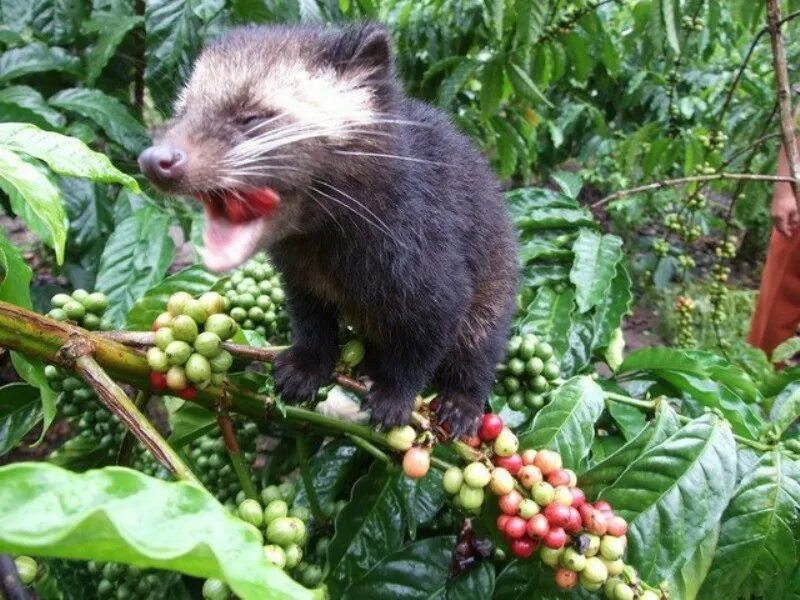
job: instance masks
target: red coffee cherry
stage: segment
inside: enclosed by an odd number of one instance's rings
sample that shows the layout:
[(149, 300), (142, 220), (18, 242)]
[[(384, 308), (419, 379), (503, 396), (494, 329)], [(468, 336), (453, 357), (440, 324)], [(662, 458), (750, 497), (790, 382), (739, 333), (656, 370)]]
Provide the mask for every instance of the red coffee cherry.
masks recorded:
[(502, 419), (497, 415), (492, 413), (484, 414), (479, 428), (478, 435), (482, 441), (492, 441), (499, 435), (502, 430), (504, 425)]
[(519, 506), (523, 499), (522, 495), (517, 490), (512, 490), (511, 492), (499, 498), (498, 503), (501, 511), (507, 515), (516, 516), (519, 508)]
[(519, 454), (512, 454), (511, 456), (503, 457), (495, 457), (494, 462), (496, 466), (504, 468), (509, 471), (512, 475), (516, 476), (522, 467), (522, 460)]
[(621, 517), (617, 516), (614, 516), (607, 520), (607, 533), (612, 536), (619, 537), (623, 536), (627, 533), (628, 526), (627, 522)]
[(522, 538), (518, 539), (514, 539), (509, 546), (513, 554), (521, 558), (526, 558), (532, 555), (538, 546), (538, 543), (528, 538)]
[(563, 590), (571, 590), (578, 584), (578, 573), (565, 568), (560, 568), (556, 571), (555, 578), (556, 585)]
[(542, 512), (552, 526), (560, 528), (564, 528), (570, 524), (571, 518), (569, 507), (556, 503), (551, 503), (545, 507), (543, 513)]
[(543, 542), (546, 547), (553, 549), (560, 549), (567, 543), (567, 534), (561, 527), (552, 527), (543, 538)]
[(528, 535), (533, 538), (544, 538), (550, 529), (550, 524), (547, 518), (542, 514), (540, 513), (527, 520), (526, 530)]
[(503, 531), (509, 538), (516, 539), (521, 538), (525, 535), (527, 522), (519, 516), (510, 516), (505, 525)]

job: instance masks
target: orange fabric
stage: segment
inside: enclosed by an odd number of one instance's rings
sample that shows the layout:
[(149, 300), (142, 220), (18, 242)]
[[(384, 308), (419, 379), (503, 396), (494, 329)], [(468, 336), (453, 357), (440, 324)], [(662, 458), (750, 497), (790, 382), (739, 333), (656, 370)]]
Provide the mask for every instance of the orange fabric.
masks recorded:
[(773, 229), (771, 236), (754, 315), (752, 319), (748, 341), (751, 345), (761, 348), (769, 355), (775, 347), (795, 334), (797, 326), (800, 321), (800, 232), (796, 232), (792, 237), (787, 237)]

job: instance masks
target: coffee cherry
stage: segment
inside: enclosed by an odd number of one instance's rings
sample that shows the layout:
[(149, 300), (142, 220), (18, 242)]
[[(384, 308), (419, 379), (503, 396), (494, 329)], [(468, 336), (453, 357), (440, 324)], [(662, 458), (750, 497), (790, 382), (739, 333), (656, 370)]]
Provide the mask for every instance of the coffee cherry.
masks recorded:
[(555, 488), (554, 493), (553, 502), (568, 507), (572, 505), (572, 494), (570, 488), (563, 486), (559, 486)]
[(599, 552), (601, 538), (593, 534), (584, 533), (580, 537), (581, 544), (584, 549), (584, 554), (589, 557), (597, 555)]
[(491, 474), (485, 465), (479, 462), (472, 462), (464, 468), (464, 479), (466, 484), (475, 488), (483, 488), (491, 481)]
[(606, 566), (600, 558), (596, 557), (588, 557), (586, 561), (585, 567), (582, 572), (583, 575), (589, 582), (602, 584), (608, 577), (608, 572)]
[(583, 570), (587, 563), (587, 558), (571, 547), (567, 547), (561, 557), (560, 563), (563, 567), (571, 570), (572, 571), (579, 572)]
[[(263, 520), (265, 524), (269, 525), (270, 523), (278, 518), (285, 517), (288, 515), (288, 505), (284, 500), (276, 498), (276, 499), (269, 501), (264, 510), (263, 515)], [(264, 495), (262, 491), (262, 501), (264, 497)]]
[(192, 297), (188, 292), (179, 291), (171, 295), (167, 303), (167, 311), (174, 317), (183, 314), (186, 303), (194, 299)]
[(99, 315), (103, 313), (108, 308), (108, 300), (104, 293), (94, 292), (89, 294), (85, 301), (83, 303), (87, 310)]
[(218, 355), (210, 359), (209, 360), (210, 368), (213, 373), (223, 373), (229, 370), (233, 363), (233, 357), (228, 351), (222, 350)]
[(460, 468), (453, 466), (446, 470), (443, 476), (443, 487), (446, 492), (451, 495), (457, 494), (463, 483), (463, 474)]
[(202, 586), (202, 595), (205, 600), (227, 600), (231, 597), (231, 592), (227, 585), (223, 581), (216, 579), (207, 579)]
[(147, 352), (147, 361), (151, 370), (163, 373), (167, 372), (170, 366), (170, 361), (165, 353), (157, 347), (150, 347)]
[(512, 516), (501, 513), (496, 520), (496, 526), (499, 531), (503, 532), (507, 523)]
[(555, 574), (555, 582), (558, 587), (564, 590), (569, 590), (575, 587), (578, 581), (578, 576), (576, 572), (563, 568), (558, 568)]
[(64, 305), (62, 309), (66, 315), (69, 320), (79, 321), (85, 316), (86, 310), (84, 306), (79, 302), (73, 300), (68, 302)]
[(184, 341), (175, 341), (166, 346), (165, 353), (170, 364), (179, 366), (185, 364), (186, 362), (192, 354), (192, 347)]
[(282, 569), (285, 568), (287, 563), (285, 551), (279, 546), (274, 544), (270, 544), (263, 547), (264, 555), (268, 562)]
[(225, 300), (221, 294), (211, 291), (202, 294), (198, 300), (206, 315), (211, 315), (223, 312), (225, 307)]
[(550, 524), (547, 518), (544, 514), (540, 513), (534, 515), (527, 520), (526, 531), (529, 536), (533, 538), (544, 538), (550, 529)]
[(54, 295), (51, 299), (51, 304), (53, 308), (63, 308), (66, 303), (73, 301), (73, 299), (69, 294), (59, 293)]
[(659, 595), (651, 590), (643, 590), (639, 596), (639, 600), (658, 600), (660, 599)]
[(550, 450), (544, 449), (538, 451), (533, 464), (539, 468), (543, 475), (547, 476), (554, 471), (562, 468), (562, 461), (559, 454)]
[(624, 553), (625, 549), (624, 543), (620, 538), (609, 535), (606, 535), (602, 537), (600, 545), (600, 553), (602, 557), (610, 561), (613, 561), (621, 558)]
[(187, 361), (185, 365), (185, 369), (187, 377), (191, 382), (198, 384), (206, 384), (209, 382), (211, 374), (211, 368), (207, 359), (198, 353), (192, 353)]
[(549, 360), (553, 355), (553, 349), (551, 345), (545, 342), (541, 342), (536, 346), (535, 351), (535, 355), (545, 361)]
[(341, 360), (347, 367), (355, 367), (361, 363), (365, 355), (365, 349), (364, 345), (360, 340), (354, 339), (346, 343), (341, 352)]
[(525, 371), (530, 377), (535, 377), (541, 374), (544, 370), (545, 364), (541, 359), (537, 357), (533, 357), (528, 360), (525, 364)]
[(14, 561), (20, 580), (23, 585), (28, 586), (32, 584), (36, 578), (38, 571), (38, 566), (35, 560), (29, 556), (21, 555), (15, 558)]
[(562, 469), (556, 469), (547, 475), (547, 481), (555, 487), (562, 486), (568, 486), (570, 482), (570, 478), (569, 474), (566, 470)]
[(426, 475), (430, 466), (430, 458), (429, 454), (425, 449), (417, 447), (412, 447), (406, 451), (403, 460), (403, 469), (406, 475), (413, 479), (420, 479)]
[(510, 456), (516, 453), (518, 448), (519, 442), (517, 436), (508, 428), (504, 427), (494, 442), (493, 448), (495, 453), (499, 456)]
[(614, 586), (614, 600), (634, 600), (635, 594), (632, 588), (626, 583), (621, 581)]
[(540, 512), (540, 507), (531, 499), (524, 497), (518, 508), (518, 515), (527, 520)]
[(172, 332), (175, 339), (190, 343), (194, 342), (198, 334), (198, 326), (194, 319), (186, 315), (179, 315), (173, 319), (172, 326)]
[(613, 576), (620, 575), (623, 571), (625, 566), (623, 560), (619, 559), (612, 561), (607, 560), (603, 558), (603, 562), (608, 570), (609, 576)]
[(174, 336), (170, 327), (162, 327), (157, 330), (155, 334), (155, 343), (157, 347), (163, 351), (165, 351), (167, 346), (175, 340)]
[(68, 318), (66, 312), (61, 308), (54, 308), (47, 313), (47, 316), (57, 321), (66, 321)]
[(159, 314), (156, 318), (153, 323), (153, 329), (157, 331), (162, 328), (171, 327), (174, 317), (168, 312), (164, 312)]
[(544, 536), (543, 541), (544, 545), (550, 548), (556, 549), (561, 548), (566, 544), (567, 536), (564, 530), (558, 527), (551, 527), (547, 534)]
[(218, 355), (222, 349), (222, 340), (218, 335), (212, 332), (206, 331), (199, 334), (194, 341), (193, 345), (196, 352), (205, 357), (210, 359)]
[(570, 519), (569, 524), (565, 526), (565, 530), (568, 534), (573, 535), (579, 533), (582, 529), (582, 519), (578, 511), (573, 507), (569, 507), (568, 509), (570, 513)]
[(544, 546), (541, 550), (540, 554), (540, 558), (544, 564), (552, 568), (557, 568), (560, 563), (560, 558), (564, 551), (563, 549), (555, 549)]
[(518, 516), (511, 516), (506, 522), (503, 532), (510, 538), (514, 539), (521, 538), (526, 534), (526, 528), (527, 524), (526, 520)]
[(416, 437), (416, 432), (411, 426), (405, 425), (407, 426), (396, 427), (390, 430), (387, 434), (387, 442), (390, 447), (395, 450), (405, 452), (411, 447)]
[(236, 333), (237, 327), (236, 323), (230, 316), (223, 314), (211, 314), (205, 322), (205, 331), (216, 334), (220, 339), (225, 340), (230, 339)]
[(583, 518), (584, 525), (589, 532), (599, 536), (604, 535), (607, 531), (607, 520), (600, 510), (595, 510), (590, 512), (587, 516)]
[(263, 504), (268, 505), (275, 500), (282, 500), (282, 495), (280, 490), (277, 485), (269, 485), (261, 491), (260, 497)]
[(572, 506), (577, 508), (585, 504), (586, 500), (584, 492), (580, 488), (574, 487), (570, 489), (572, 496)]
[(293, 501), (297, 494), (297, 489), (294, 483), (290, 481), (284, 481), (278, 486), (278, 490), (282, 499), (290, 505)]
[(623, 536), (626, 534), (628, 526), (626, 521), (621, 517), (617, 516), (613, 516), (607, 520), (607, 533), (612, 536), (619, 537)]
[(484, 499), (484, 492), (483, 488), (473, 487), (465, 483), (459, 490), (458, 498), (461, 505), (466, 511), (473, 511), (478, 509), (482, 506)]
[(526, 465), (521, 468), (517, 474), (517, 478), (519, 479), (521, 485), (526, 489), (531, 489), (535, 485), (543, 481), (543, 477), (541, 472), (535, 465)]
[(512, 476), (517, 476), (522, 466), (522, 460), (519, 454), (513, 454), (510, 456), (498, 456), (494, 458), (494, 464), (498, 467), (506, 469)]
[(541, 506), (545, 506), (551, 504), (554, 498), (554, 489), (548, 482), (538, 482), (531, 488), (533, 499)]
[(165, 374), (158, 372), (150, 372), (150, 382), (152, 387), (156, 390), (161, 390), (167, 388), (167, 382)]
[(310, 565), (307, 570), (303, 574), (301, 583), (308, 588), (313, 588), (319, 585), (322, 580), (323, 575), (322, 570), (318, 565)]
[(518, 353), (521, 358), (527, 360), (533, 357), (536, 349), (537, 342), (538, 340), (533, 336), (525, 336), (522, 341), (520, 345)]
[(264, 521), (262, 510), (260, 505), (256, 500), (246, 499), (237, 508), (237, 512), (240, 519), (257, 527), (260, 527)]
[(271, 542), (280, 546), (288, 546), (289, 544), (296, 543), (304, 538), (305, 532), (305, 526), (301, 520), (291, 517), (278, 517), (268, 524), (266, 533), (267, 539)]
[(594, 508), (601, 511), (608, 512), (612, 511), (611, 505), (607, 502), (603, 500), (598, 500), (593, 503)]
[(183, 316), (187, 316), (193, 320), (197, 324), (201, 324), (205, 323), (208, 317), (208, 314), (205, 310), (202, 303), (198, 300), (194, 299), (187, 301), (182, 312)]
[(536, 451), (532, 449), (525, 449), (521, 454), (522, 465), (533, 465), (536, 455)]
[(549, 381), (552, 381), (556, 379), (560, 376), (560, 371), (561, 367), (557, 362), (549, 361), (544, 364), (542, 372), (542, 376)]
[(498, 504), (502, 512), (508, 515), (516, 516), (520, 505), (524, 497), (516, 490), (512, 490), (512, 491), (498, 499)]
[(180, 391), (186, 389), (188, 382), (185, 371), (181, 366), (173, 366), (166, 372), (166, 383), (168, 388), (174, 391)]
[(602, 582), (594, 582), (588, 579), (582, 571), (579, 575), (579, 582), (582, 588), (588, 592), (594, 592), (598, 591), (602, 588), (603, 584)]
[(492, 492), (496, 495), (500, 496), (510, 493), (514, 488), (514, 479), (510, 472), (506, 469), (501, 467), (497, 467), (492, 471), (489, 485)]
[(297, 544), (292, 544), (284, 549), (285, 553), (286, 561), (286, 568), (291, 569), (295, 568), (302, 560), (303, 556), (303, 552), (301, 547)]
[(532, 540), (525, 538), (511, 540), (510, 549), (514, 555), (520, 558), (527, 558), (531, 556), (537, 547), (537, 543)]
[(543, 514), (548, 520), (551, 526), (563, 528), (570, 524), (571, 518), (571, 514), (568, 508), (560, 504), (554, 502), (547, 505), (543, 510)]
[(488, 413), (483, 415), (481, 423), (478, 432), (479, 437), (484, 441), (488, 442), (496, 439), (503, 429), (503, 420), (497, 415), (492, 413)]

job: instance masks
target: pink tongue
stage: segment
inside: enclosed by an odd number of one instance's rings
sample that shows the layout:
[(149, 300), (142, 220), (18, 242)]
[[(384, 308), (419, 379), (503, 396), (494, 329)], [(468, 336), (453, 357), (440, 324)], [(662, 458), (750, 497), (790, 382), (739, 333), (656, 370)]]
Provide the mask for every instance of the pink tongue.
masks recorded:
[(213, 214), (206, 208), (205, 213), (205, 222), (203, 259), (207, 268), (215, 272), (227, 271), (240, 265), (257, 251), (269, 226), (268, 218), (260, 218), (244, 222), (234, 223), (221, 216)]

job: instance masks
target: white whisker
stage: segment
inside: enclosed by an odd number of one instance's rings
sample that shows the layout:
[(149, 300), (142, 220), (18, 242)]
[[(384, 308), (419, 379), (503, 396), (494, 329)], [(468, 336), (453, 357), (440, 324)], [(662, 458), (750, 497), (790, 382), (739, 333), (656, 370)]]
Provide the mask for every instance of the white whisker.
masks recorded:
[(423, 163), (444, 166), (452, 166), (448, 163), (411, 157), (380, 153), (375, 153), (356, 151), (352, 151), (334, 150), (334, 153), (343, 155), (364, 156), (404, 160), (412, 162)]

